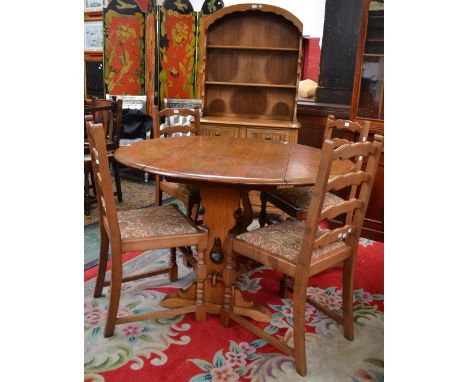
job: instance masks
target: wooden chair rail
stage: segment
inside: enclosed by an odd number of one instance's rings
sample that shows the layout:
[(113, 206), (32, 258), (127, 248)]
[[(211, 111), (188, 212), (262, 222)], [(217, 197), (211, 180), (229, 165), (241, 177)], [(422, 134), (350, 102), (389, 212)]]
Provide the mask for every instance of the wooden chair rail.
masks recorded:
[(345, 237), (355, 229), (355, 225), (345, 225), (345, 226), (328, 232), (315, 241), (314, 246), (315, 248), (319, 248), (324, 247), (344, 237)]
[(177, 315), (180, 315), (197, 311), (198, 305), (192, 305), (190, 306), (175, 308), (167, 309), (159, 311), (144, 313), (137, 314), (117, 317), (116, 324), (121, 324), (133, 322), (142, 321), (153, 319), (166, 318), (173, 317)]
[(335, 150), (332, 155), (332, 160), (334, 161), (338, 159), (345, 160), (354, 157), (366, 156), (370, 154), (374, 155), (377, 151), (379, 146), (371, 142), (358, 142), (348, 145), (342, 145)]
[(320, 217), (321, 220), (328, 220), (345, 213), (351, 213), (357, 209), (362, 208), (363, 204), (361, 200), (355, 199), (350, 200), (342, 202), (328, 207), (321, 212)]
[[(139, 274), (131, 275), (122, 278), (122, 283), (138, 280), (143, 278), (152, 277), (162, 274), (164, 274), (169, 272), (171, 268), (169, 267), (165, 267), (167, 268), (161, 268), (157, 270), (147, 272)], [(109, 280), (105, 280), (104, 282), (104, 286), (108, 286), (110, 285), (110, 281)]]
[(170, 135), (176, 133), (193, 133), (197, 132), (197, 129), (191, 125), (183, 125), (179, 126), (169, 126), (161, 129), (160, 132), (160, 136), (165, 136)]
[(328, 183), (326, 187), (326, 192), (333, 190), (337, 191), (345, 187), (350, 186), (357, 186), (361, 184), (370, 180), (370, 176), (362, 171), (355, 173), (350, 173), (343, 175), (339, 175), (332, 178)]
[(229, 318), (236, 322), (245, 328), (259, 337), (263, 338), (276, 348), (290, 356), (294, 356), (294, 350), (288, 346), (286, 342), (266, 332), (258, 327), (248, 320), (237, 314), (233, 312), (229, 312)]

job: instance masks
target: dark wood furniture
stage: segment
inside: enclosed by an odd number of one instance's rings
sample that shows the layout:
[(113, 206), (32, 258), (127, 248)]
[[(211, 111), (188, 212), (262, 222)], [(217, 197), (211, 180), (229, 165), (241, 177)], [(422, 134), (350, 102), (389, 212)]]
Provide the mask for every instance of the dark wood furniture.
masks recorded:
[[(320, 103), (350, 105), (353, 87), (354, 70), (359, 32), (361, 9), (362, 0), (334, 0), (325, 2), (325, 14), (321, 49), (320, 66), (318, 86), (316, 93), (316, 101)], [(332, 112), (330, 114), (336, 114)]]
[[(135, 143), (130, 146), (119, 148), (115, 154), (115, 158), (124, 165), (162, 176), (175, 181), (198, 184), (205, 211), (204, 216), (204, 223), (209, 229), (206, 260), (207, 270), (207, 278), (205, 282), (205, 297), (207, 312), (220, 315), (223, 304), (225, 286), (223, 277), (225, 245), (226, 238), (232, 230), (239, 232), (252, 221), (252, 214), (235, 215), (239, 208), (242, 193), (246, 191), (300, 185), (311, 185), (315, 183), (321, 152), (317, 149), (295, 144), (287, 144), (271, 141), (257, 141), (252, 151), (252, 140), (227, 137), (191, 136), (166, 139), (154, 139)], [(240, 291), (236, 291), (234, 311), (260, 321), (269, 322), (269, 312), (265, 309), (257, 309), (252, 302), (244, 300)], [(192, 303), (195, 298), (195, 285), (188, 289), (166, 297), (162, 305), (168, 307), (184, 306)], [(339, 174), (350, 170), (354, 165), (349, 161), (335, 164), (332, 170), (332, 174)]]
[(384, 19), (383, 0), (379, 1), (364, 0), (362, 9), (359, 41), (354, 76), (353, 94), (350, 113), (350, 119), (358, 121), (367, 120), (371, 120), (371, 126), (380, 133), (383, 131), (384, 121)]
[[(109, 161), (112, 165), (114, 171), (114, 175), (116, 187), (116, 193), (119, 202), (123, 202), (120, 177), (120, 171), (118, 163), (114, 160), (113, 155), (114, 151), (119, 147), (119, 143), (122, 123), (122, 100), (113, 101), (115, 100), (92, 99), (90, 106), (85, 106), (84, 110), (85, 118), (91, 116), (94, 122), (103, 124), (106, 136), (106, 147), (108, 154)], [(92, 176), (91, 172), (92, 168), (90, 164), (91, 160), (88, 141), (85, 131), (84, 153), (85, 173), (85, 213), (89, 216), (89, 186), (86, 185), (89, 183), (89, 176)]]
[[(355, 68), (353, 93), (350, 111), (350, 119), (357, 121), (369, 120), (371, 125), (371, 136), (375, 134), (384, 135), (384, 4), (383, 0), (363, 0), (359, 40)], [(381, 154), (380, 160), (375, 183), (363, 229), (363, 233), (366, 237), (384, 242), (384, 153)]]
[[(96, 196), (96, 191), (93, 180), (92, 170), (92, 166), (89, 153), (89, 143), (87, 140), (87, 134), (85, 135), (84, 150), (84, 212), (86, 216), (89, 216), (90, 214), (91, 205), (97, 201)], [(85, 115), (84, 117), (85, 129), (86, 133), (86, 122), (93, 122), (93, 115)], [(93, 194), (92, 196), (90, 192), (92, 190)]]
[[(200, 135), (200, 113), (199, 109), (189, 109), (167, 108), (160, 111), (153, 107), (152, 115), (153, 119), (153, 134), (154, 138), (169, 138), (174, 135)], [(156, 190), (156, 205), (162, 205), (162, 193), (164, 192), (175, 197), (183, 202), (187, 210), (187, 215), (196, 223), (200, 206), (200, 193), (198, 188), (194, 185), (175, 182), (170, 182), (157, 175), (155, 176)], [(179, 117), (192, 117), (190, 124), (171, 124), (171, 118), (176, 118)]]
[[(296, 103), (301, 72), (302, 36), (302, 24), (299, 19), (289, 12), (279, 7), (263, 4), (238, 4), (221, 9), (203, 19), (204, 34), (202, 62), (202, 79), (203, 115), (201, 121), (202, 135), (219, 136), (297, 143), (298, 131), (300, 127), (296, 117)], [(259, 210), (260, 204), (259, 193), (254, 191), (249, 194), (254, 210)]]
[[(87, 128), (95, 182), (99, 207), (100, 245), (100, 252), (98, 272), (95, 289), (94, 297), (100, 297), (104, 286), (110, 285), (110, 295), (105, 332), (105, 338), (112, 335), (116, 324), (159, 318), (169, 317), (190, 312), (195, 312), (195, 317), (197, 321), (205, 320), (206, 314), (204, 299), (204, 280), (206, 276), (206, 266), (204, 262), (204, 255), (207, 242), (207, 236), (206, 231), (200, 229), (173, 205), (117, 212), (113, 195), (104, 130), (102, 124), (94, 124), (87, 121)], [(198, 260), (192, 263), (197, 275), (196, 288), (196, 298), (185, 306), (171, 310), (165, 310), (153, 312), (138, 313), (125, 316), (117, 316), (122, 283), (142, 278), (168, 273), (170, 281), (177, 281), (177, 275), (176, 252), (171, 250), (169, 267), (141, 274), (123, 277), (122, 262), (122, 253), (130, 251), (141, 251), (160, 248), (169, 248), (196, 245), (198, 250)], [(105, 281), (105, 277), (109, 247), (109, 243), (111, 250), (111, 281)]]
[[(242, 234), (236, 237), (227, 239), (226, 267), (224, 271), (225, 287), (224, 307), (221, 318), (223, 325), (228, 326), (231, 319), (257, 335), (267, 340), (274, 346), (294, 358), (297, 372), (304, 376), (307, 372), (305, 348), (305, 307), (307, 301), (344, 326), (344, 335), (349, 341), (354, 339), (353, 316), (353, 292), (355, 263), (361, 230), (377, 168), (381, 147), (381, 142), (362, 142), (344, 145), (340, 140), (336, 141), (326, 140), (323, 146), (322, 153), (313, 196), (309, 212), (309, 219), (306, 223), (292, 219)], [(241, 254), (294, 278), (293, 311), (293, 348), (289, 347), (286, 340), (269, 334), (238, 314), (233, 306), (232, 286), (236, 278), (233, 253)], [(343, 263), (343, 315), (341, 316), (307, 297), (308, 280), (311, 276)], [(331, 165), (345, 159), (356, 158), (356, 156), (367, 157), (367, 165), (364, 171), (353, 171), (337, 176), (330, 176)], [(322, 209), (326, 192), (352, 186), (360, 187), (358, 194), (338, 204)], [(346, 226), (327, 231), (319, 228), (320, 221), (344, 214), (349, 216)]]

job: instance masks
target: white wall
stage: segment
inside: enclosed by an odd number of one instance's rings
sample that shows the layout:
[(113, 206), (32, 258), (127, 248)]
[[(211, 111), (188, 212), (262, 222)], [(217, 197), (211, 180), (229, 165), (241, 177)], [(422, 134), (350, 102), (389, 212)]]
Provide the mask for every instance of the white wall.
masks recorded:
[[(299, 18), (303, 24), (303, 35), (309, 37), (322, 38), (325, 8), (325, 0), (268, 0), (262, 3), (278, 6), (289, 11)], [(243, 3), (252, 3), (252, 1), (238, 0), (224, 0), (224, 5), (227, 6)], [(200, 11), (203, 4), (204, 0), (190, 0), (195, 11)]]

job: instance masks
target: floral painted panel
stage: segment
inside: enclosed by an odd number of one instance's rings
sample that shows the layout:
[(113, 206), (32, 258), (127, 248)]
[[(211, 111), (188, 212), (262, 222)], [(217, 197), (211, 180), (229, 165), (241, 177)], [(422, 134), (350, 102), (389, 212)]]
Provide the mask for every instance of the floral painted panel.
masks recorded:
[(104, 80), (106, 93), (117, 95), (145, 95), (145, 57), (144, 53), (145, 39), (145, 18), (136, 2), (131, 0), (117, 0), (111, 2), (108, 7), (104, 10), (104, 31), (105, 35), (104, 48)]
[(155, 9), (151, 3), (147, 13), (146, 24), (146, 48), (145, 52), (146, 58), (145, 85), (146, 83), (146, 93), (148, 97), (148, 101), (153, 103), (156, 95), (156, 61), (155, 57), (156, 53), (156, 14)]
[(195, 72), (195, 53), (196, 41), (195, 37), (196, 21), (196, 15), (190, 2), (186, 0), (165, 0), (160, 10), (160, 18), (159, 31), (160, 35), (159, 54), (159, 103), (162, 108), (164, 98), (189, 99), (194, 98)]

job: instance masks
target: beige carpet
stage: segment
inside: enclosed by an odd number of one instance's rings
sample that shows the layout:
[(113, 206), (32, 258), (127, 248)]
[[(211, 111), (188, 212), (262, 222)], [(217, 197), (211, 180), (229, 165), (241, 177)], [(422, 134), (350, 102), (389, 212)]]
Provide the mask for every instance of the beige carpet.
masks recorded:
[[(139, 183), (122, 179), (121, 182), (123, 202), (119, 203), (116, 197), (116, 202), (117, 210), (126, 210), (140, 208), (154, 203), (155, 197), (155, 187), (154, 182), (143, 183)], [(84, 215), (84, 224), (85, 226), (92, 223), (98, 222), (99, 219), (97, 203), (94, 203), (91, 207), (90, 215), (88, 216)], [(114, 191), (115, 189), (115, 183), (114, 185)]]

